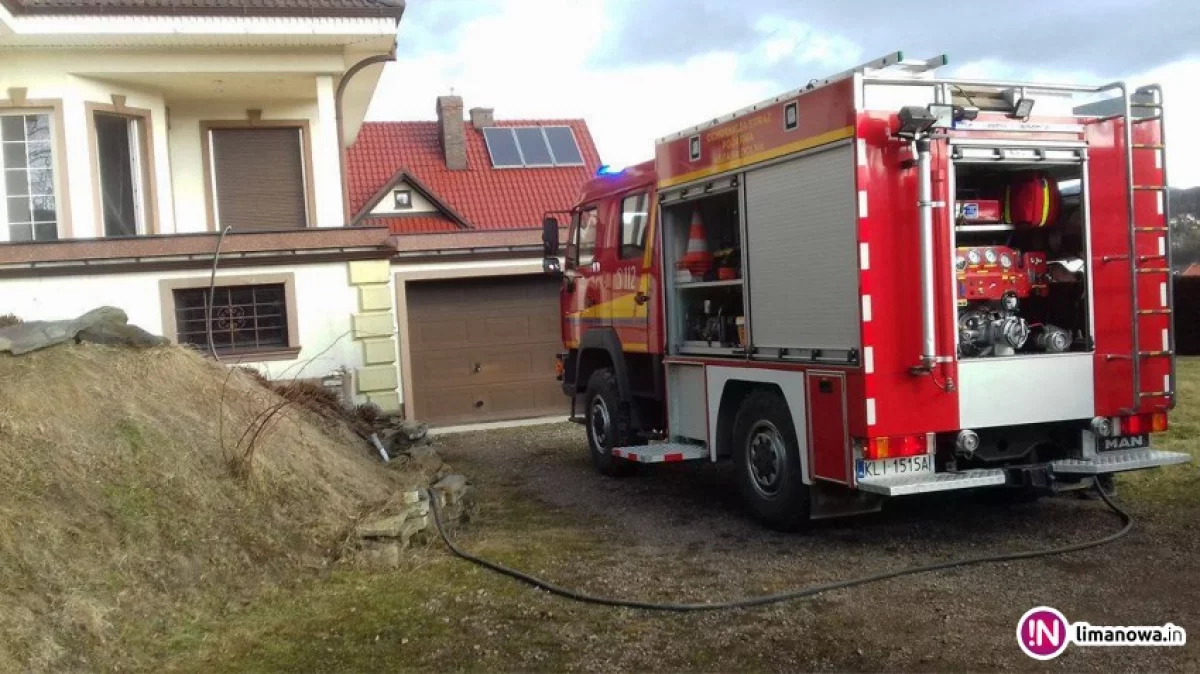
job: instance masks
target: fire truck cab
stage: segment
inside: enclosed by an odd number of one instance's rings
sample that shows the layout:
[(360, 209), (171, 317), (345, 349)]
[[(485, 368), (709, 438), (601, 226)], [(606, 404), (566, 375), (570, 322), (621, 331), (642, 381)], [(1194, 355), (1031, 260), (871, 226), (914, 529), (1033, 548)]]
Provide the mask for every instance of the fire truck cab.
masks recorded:
[(585, 186), (571, 217), (560, 260), (559, 221), (545, 220), (546, 271), (563, 276), (561, 377), (575, 420), (585, 425), (593, 463), (605, 475), (624, 475), (640, 462), (733, 460), (742, 494), (753, 513), (770, 525), (792, 529), (810, 518), (876, 510), (884, 497), (965, 488), (1077, 489), (1089, 486), (1097, 476), (1188, 461), (1188, 455), (1150, 449), (1150, 433), (1165, 430), (1175, 397), (1170, 259), (1161, 92), (1156, 85), (1132, 91), (1122, 82), (1096, 87), (938, 79), (934, 73), (946, 58), (910, 61), (896, 53), (657, 141), (654, 161), (599, 175)]

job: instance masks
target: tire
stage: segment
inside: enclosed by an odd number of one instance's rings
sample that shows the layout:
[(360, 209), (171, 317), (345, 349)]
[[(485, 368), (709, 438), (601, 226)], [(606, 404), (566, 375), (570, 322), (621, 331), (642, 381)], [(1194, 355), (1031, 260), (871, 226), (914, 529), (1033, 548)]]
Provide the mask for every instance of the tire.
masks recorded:
[(629, 445), (628, 441), (631, 435), (628, 406), (622, 403), (615, 375), (611, 367), (594, 371), (588, 381), (585, 396), (585, 424), (590, 455), (595, 469), (606, 476), (618, 477), (630, 474), (636, 466), (632, 462), (612, 456), (612, 449)]
[(803, 482), (796, 432), (785, 400), (773, 391), (755, 390), (743, 401), (735, 418), (733, 430), (734, 456), (739, 486), (745, 504), (756, 518), (771, 528), (784, 531), (794, 531), (805, 527), (810, 519), (811, 505), (809, 489)]

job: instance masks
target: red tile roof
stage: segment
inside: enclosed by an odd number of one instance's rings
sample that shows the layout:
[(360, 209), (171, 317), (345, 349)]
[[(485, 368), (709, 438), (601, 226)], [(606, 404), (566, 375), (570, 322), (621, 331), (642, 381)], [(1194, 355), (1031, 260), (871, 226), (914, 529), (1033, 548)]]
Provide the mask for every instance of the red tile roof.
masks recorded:
[[(468, 168), (461, 171), (447, 170), (438, 135), (438, 122), (369, 122), (364, 124), (355, 142), (347, 151), (347, 178), (351, 213), (359, 215), (401, 171), (415, 178), (439, 200), (464, 219), (471, 230), (503, 230), (536, 229), (547, 210), (567, 210), (574, 204), (584, 183), (595, 175), (601, 161), (585, 122), (581, 120), (507, 120), (495, 122), (497, 126), (571, 126), (584, 158), (584, 166), (574, 167), (496, 169), (492, 166), (482, 132), (468, 122), (463, 122)], [(438, 245), (452, 243), (453, 236), (437, 237)], [(425, 225), (405, 225), (397, 234), (416, 233), (409, 228)], [(407, 221), (412, 218), (391, 218), (389, 224)]]
[(425, 234), (468, 231), (450, 219), (440, 215), (435, 214), (431, 215), (405, 216), (369, 216), (363, 219), (359, 224), (363, 226), (380, 227), (385, 226), (389, 228), (392, 233), (397, 235), (414, 234)]

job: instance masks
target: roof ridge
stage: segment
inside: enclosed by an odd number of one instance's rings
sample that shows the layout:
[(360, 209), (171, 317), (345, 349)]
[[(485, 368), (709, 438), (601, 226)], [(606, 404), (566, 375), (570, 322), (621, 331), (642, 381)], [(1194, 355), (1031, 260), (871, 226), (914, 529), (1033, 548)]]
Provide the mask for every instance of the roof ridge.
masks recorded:
[[(586, 120), (582, 118), (556, 117), (549, 117), (547, 118), (533, 118), (499, 119), (493, 120), (497, 125), (504, 124), (524, 122), (574, 122), (581, 123), (586, 125)], [(363, 122), (363, 126), (372, 125), (398, 125), (421, 124), (438, 124), (438, 120), (372, 120)], [(472, 121), (464, 119), (463, 124), (466, 126), (472, 126)]]

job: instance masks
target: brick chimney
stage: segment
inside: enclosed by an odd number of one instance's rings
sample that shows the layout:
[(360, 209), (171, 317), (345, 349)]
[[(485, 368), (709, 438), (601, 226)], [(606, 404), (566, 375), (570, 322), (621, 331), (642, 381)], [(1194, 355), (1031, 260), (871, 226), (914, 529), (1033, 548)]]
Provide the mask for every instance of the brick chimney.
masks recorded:
[(471, 122), (475, 129), (480, 130), (486, 127), (490, 127), (494, 126), (494, 108), (486, 108), (476, 107), (469, 110)]
[(467, 166), (463, 120), (463, 99), (459, 96), (438, 96), (436, 103), (440, 139), (447, 168), (451, 170), (465, 170)]

